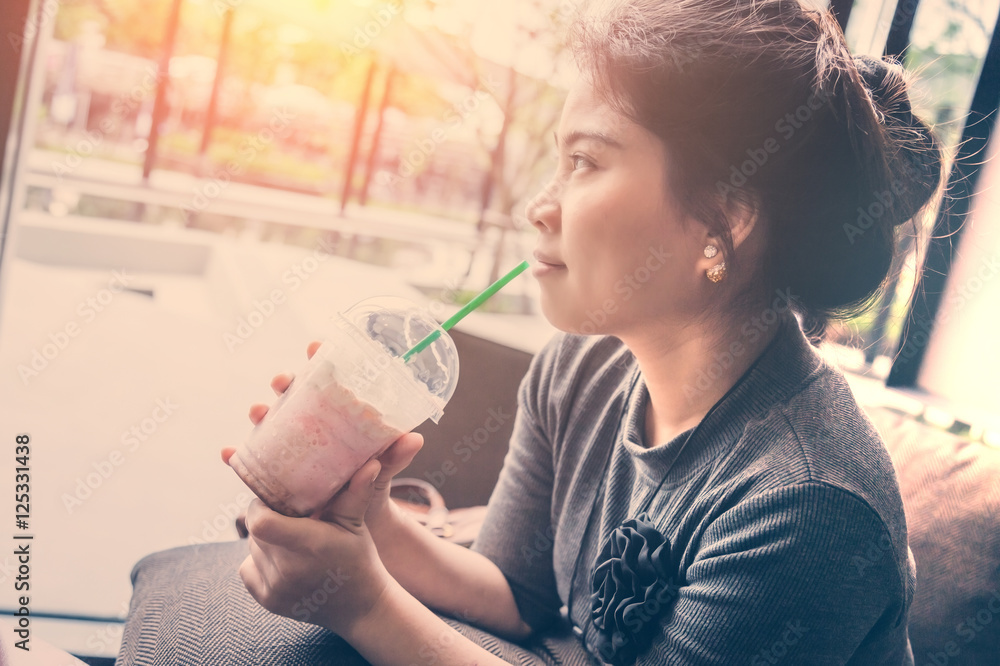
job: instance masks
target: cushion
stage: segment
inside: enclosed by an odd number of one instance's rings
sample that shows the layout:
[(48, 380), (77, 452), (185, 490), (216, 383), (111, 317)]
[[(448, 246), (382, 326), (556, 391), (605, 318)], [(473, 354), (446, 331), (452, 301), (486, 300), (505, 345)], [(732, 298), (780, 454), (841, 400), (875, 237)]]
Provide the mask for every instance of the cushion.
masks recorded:
[[(269, 613), (248, 594), (237, 571), (248, 553), (246, 540), (232, 542), (182, 547), (149, 555), (138, 562), (132, 572), (133, 596), (116, 665), (244, 665), (323, 666), (329, 664), (352, 666), (369, 664), (347, 642), (323, 628)], [(509, 663), (527, 665), (568, 665), (591, 666), (592, 661), (568, 627), (556, 634), (518, 645), (451, 618), (442, 617), (452, 628)], [(428, 654), (413, 657), (430, 664), (433, 660), (434, 641), (428, 641)]]
[(896, 469), (907, 521), (909, 545), (916, 563), (917, 583), (909, 620), (909, 635), (917, 664), (1000, 664), (1000, 449), (961, 437), (887, 408), (870, 408), (866, 410), (883, 437)]

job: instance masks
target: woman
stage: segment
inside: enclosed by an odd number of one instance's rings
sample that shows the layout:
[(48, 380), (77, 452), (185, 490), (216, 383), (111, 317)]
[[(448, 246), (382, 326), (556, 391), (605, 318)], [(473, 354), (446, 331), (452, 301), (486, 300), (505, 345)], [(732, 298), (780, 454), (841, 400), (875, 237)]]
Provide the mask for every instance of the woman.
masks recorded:
[[(940, 151), (928, 128), (911, 114), (899, 64), (851, 57), (834, 19), (789, 0), (619, 0), (594, 7), (576, 23), (573, 44), (582, 75), (568, 96), (556, 135), (559, 165), (551, 184), (528, 205), (527, 217), (540, 232), (535, 257), (545, 316), (562, 331), (535, 359), (521, 386), (514, 437), (482, 531), (471, 551), (440, 541), (403, 515), (388, 498), (389, 480), (406, 466), (422, 444), (418, 435), (403, 436), (380, 460), (368, 463), (328, 506), (325, 521), (283, 517), (255, 501), (246, 516), (250, 553), (238, 570), (248, 591), (266, 610), (330, 629), (370, 662), (458, 664), (519, 663), (756, 664), (913, 664), (906, 623), (916, 580), (896, 478), (883, 442), (857, 405), (842, 375), (817, 357), (802, 329), (818, 339), (828, 319), (868, 304), (893, 267), (894, 233), (936, 195), (941, 182)], [(303, 608), (302, 601), (324, 588), (332, 601)], [(281, 393), (291, 379), (281, 375), (271, 384)], [(255, 423), (267, 409), (260, 404), (250, 411)]]

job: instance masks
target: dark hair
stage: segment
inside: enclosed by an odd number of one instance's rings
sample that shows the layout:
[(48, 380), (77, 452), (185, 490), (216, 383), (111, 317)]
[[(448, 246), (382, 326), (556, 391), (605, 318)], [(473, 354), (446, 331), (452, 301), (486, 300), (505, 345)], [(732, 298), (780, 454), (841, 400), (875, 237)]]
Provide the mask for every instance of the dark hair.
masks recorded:
[(930, 128), (912, 114), (903, 67), (896, 61), (851, 56), (838, 24), (829, 12), (807, 9), (797, 0), (612, 0), (589, 5), (573, 25), (572, 46), (578, 63), (613, 107), (660, 137), (673, 165), (668, 182), (680, 203), (722, 239), (724, 257), (731, 271), (739, 266), (725, 212), (727, 203), (742, 203), (760, 216), (767, 234), (764, 260), (753, 275), (772, 288), (791, 290), (794, 307), (818, 339), (830, 318), (853, 315), (871, 304), (893, 267), (896, 227), (914, 218), (937, 193), (942, 183), (941, 149)]

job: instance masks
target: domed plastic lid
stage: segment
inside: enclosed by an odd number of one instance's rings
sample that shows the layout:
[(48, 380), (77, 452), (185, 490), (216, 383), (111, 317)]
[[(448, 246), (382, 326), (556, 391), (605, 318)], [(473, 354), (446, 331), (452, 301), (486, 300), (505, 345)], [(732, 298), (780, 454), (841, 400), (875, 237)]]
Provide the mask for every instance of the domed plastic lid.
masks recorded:
[(424, 349), (412, 356), (404, 365), (412, 372), (415, 380), (426, 387), (437, 408), (430, 418), (437, 423), (443, 414), (443, 409), (454, 393), (459, 376), (459, 362), (457, 350), (453, 341), (426, 309), (411, 301), (399, 297), (381, 296), (360, 301), (342, 314), (358, 331), (381, 345), (390, 356), (402, 359), (403, 355), (436, 329), (440, 335)]

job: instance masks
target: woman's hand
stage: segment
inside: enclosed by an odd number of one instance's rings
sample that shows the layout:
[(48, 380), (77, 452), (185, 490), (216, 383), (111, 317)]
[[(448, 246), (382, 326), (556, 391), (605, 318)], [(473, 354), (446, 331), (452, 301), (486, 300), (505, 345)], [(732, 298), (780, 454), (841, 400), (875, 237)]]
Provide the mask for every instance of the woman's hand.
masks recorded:
[(390, 499), (391, 481), (395, 476), (409, 465), (423, 445), (423, 436), (412, 432), (403, 435), (377, 458), (382, 466), (374, 485), (374, 493), (364, 520), (370, 529), (376, 545), (380, 547), (383, 542), (392, 538), (397, 532), (399, 515), (398, 508)]
[[(382, 467), (375, 482), (375, 492), (371, 500), (365, 520), (371, 531), (376, 544), (387, 538), (391, 538), (397, 516), (390, 501), (390, 485), (393, 478), (410, 464), (423, 445), (423, 436), (417, 433), (408, 433), (403, 435), (378, 457)], [(282, 373), (273, 378), (270, 385), (275, 394), (280, 396), (287, 390), (294, 378), (294, 374)], [(250, 420), (256, 426), (264, 417), (269, 409), (268, 405), (259, 403), (251, 406), (249, 413)], [(242, 515), (236, 518), (236, 527), (240, 537), (247, 537), (246, 516)], [(315, 340), (307, 346), (307, 357), (311, 359), (322, 343)], [(221, 452), (223, 462), (228, 464), (230, 458), (235, 451), (234, 447), (224, 447)]]
[(250, 505), (246, 518), (250, 554), (240, 567), (240, 575), (250, 594), (265, 608), (274, 613), (324, 627), (342, 636), (349, 635), (354, 626), (367, 618), (393, 581), (380, 560), (364, 519), (375, 491), (374, 482), (380, 471), (378, 460), (372, 460), (365, 464), (321, 512), (320, 519), (287, 517), (271, 510), (256, 498)]
[[(282, 373), (272, 378), (270, 385), (277, 396), (282, 395), (288, 388), (295, 376), (290, 373)], [(269, 406), (262, 403), (257, 403), (250, 406), (249, 417), (254, 426), (258, 425), (269, 410)], [(221, 451), (222, 461), (228, 465), (230, 458), (236, 450), (234, 447), (224, 447)], [(315, 340), (307, 346), (307, 358), (311, 359), (322, 343)]]

